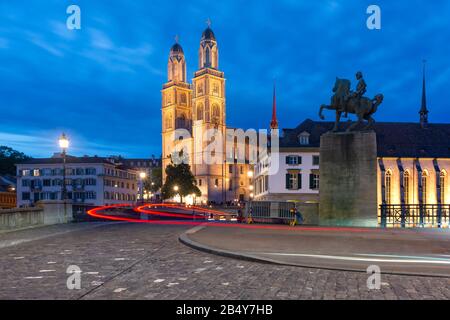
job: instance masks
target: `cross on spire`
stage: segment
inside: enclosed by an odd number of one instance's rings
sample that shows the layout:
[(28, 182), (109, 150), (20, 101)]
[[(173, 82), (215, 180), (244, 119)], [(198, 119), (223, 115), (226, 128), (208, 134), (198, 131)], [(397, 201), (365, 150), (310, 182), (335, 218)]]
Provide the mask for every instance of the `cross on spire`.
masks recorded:
[(179, 41), (179, 35), (177, 35), (179, 34), (175, 35), (175, 42), (178, 43)]
[(206, 23), (209, 29), (211, 26), (211, 20), (209, 17), (206, 21)]

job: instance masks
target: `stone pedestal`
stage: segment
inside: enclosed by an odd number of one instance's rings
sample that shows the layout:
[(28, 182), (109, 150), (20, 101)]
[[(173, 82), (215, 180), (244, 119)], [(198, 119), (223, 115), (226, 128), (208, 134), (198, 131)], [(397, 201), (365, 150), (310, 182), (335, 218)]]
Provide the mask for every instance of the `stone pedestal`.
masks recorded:
[(319, 224), (324, 225), (351, 226), (377, 226), (377, 160), (376, 134), (372, 131), (365, 131), (361, 132), (341, 133), (327, 133), (321, 136), (320, 149), (320, 181), (319, 204)]

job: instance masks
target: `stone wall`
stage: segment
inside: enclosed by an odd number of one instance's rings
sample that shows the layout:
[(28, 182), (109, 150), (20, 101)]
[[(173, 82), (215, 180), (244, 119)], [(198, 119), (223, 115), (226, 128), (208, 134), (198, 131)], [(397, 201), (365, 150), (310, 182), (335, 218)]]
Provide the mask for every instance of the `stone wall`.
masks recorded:
[(0, 230), (12, 230), (36, 226), (66, 223), (72, 221), (72, 206), (70, 202), (65, 204), (61, 201), (46, 201), (44, 202), (38, 202), (36, 207), (7, 209), (5, 210), (0, 210)]

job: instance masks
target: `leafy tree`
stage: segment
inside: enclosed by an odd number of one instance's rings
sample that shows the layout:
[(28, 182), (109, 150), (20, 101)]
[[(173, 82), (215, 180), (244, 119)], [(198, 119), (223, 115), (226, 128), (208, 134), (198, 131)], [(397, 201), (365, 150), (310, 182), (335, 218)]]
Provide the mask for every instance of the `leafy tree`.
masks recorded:
[(158, 191), (161, 188), (162, 184), (162, 168), (153, 168), (152, 171), (151, 176), (147, 177), (144, 182), (144, 190), (150, 191), (154, 193)]
[[(163, 199), (171, 198), (179, 194), (181, 198), (181, 201), (183, 201), (183, 197), (191, 194), (195, 194), (197, 196), (201, 196), (201, 193), (199, 189), (195, 184), (195, 180), (190, 168), (189, 164), (185, 163), (175, 164), (171, 160), (171, 164), (168, 165), (165, 170), (166, 176), (166, 180), (161, 190)], [(176, 185), (178, 188), (177, 192), (174, 190)]]
[(9, 147), (5, 146), (0, 146), (0, 175), (6, 174), (15, 175), (16, 175), (16, 171), (15, 164), (19, 163), (25, 160), (30, 159), (30, 157), (24, 154)]

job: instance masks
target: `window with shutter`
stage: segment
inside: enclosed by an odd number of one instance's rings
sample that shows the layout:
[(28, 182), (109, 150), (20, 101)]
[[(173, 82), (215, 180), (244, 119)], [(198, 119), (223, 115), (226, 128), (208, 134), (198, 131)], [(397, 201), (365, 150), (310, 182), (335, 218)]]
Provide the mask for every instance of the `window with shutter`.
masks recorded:
[(286, 185), (285, 183), (286, 189), (290, 189), (290, 174), (286, 174)]
[(297, 178), (297, 189), (301, 189), (302, 188), (302, 184), (301, 173), (298, 173)]

